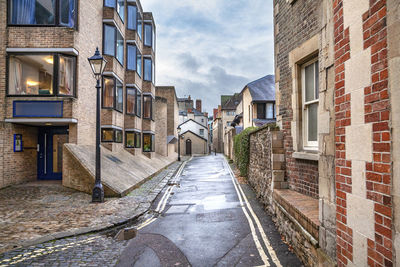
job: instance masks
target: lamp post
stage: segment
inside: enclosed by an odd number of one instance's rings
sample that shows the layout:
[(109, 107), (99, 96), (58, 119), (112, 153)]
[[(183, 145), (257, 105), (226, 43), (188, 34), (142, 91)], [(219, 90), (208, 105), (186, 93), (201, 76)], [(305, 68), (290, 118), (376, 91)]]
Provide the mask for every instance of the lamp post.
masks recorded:
[(178, 137), (178, 161), (181, 161), (180, 152), (180, 136), (181, 128), (179, 125), (177, 129)]
[(94, 55), (88, 59), (94, 75), (97, 81), (96, 86), (97, 91), (96, 106), (96, 142), (95, 173), (95, 184), (92, 193), (92, 202), (97, 202), (99, 203), (104, 202), (104, 189), (101, 182), (101, 171), (100, 152), (101, 154), (100, 147), (100, 102), (101, 92), (100, 79), (104, 71), (107, 61), (101, 55), (97, 47)]

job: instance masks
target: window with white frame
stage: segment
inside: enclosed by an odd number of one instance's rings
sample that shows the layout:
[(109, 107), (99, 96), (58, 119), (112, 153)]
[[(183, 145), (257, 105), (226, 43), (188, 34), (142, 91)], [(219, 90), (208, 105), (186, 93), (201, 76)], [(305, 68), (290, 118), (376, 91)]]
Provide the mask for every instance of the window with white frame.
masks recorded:
[(204, 136), (204, 129), (200, 129), (199, 135), (200, 134), (202, 136)]
[(302, 97), (303, 95), (302, 108), (303, 112), (302, 116), (303, 120), (303, 147), (306, 149), (318, 149), (318, 116), (319, 94), (319, 66), (318, 61), (319, 60), (315, 59), (301, 66), (302, 82)]

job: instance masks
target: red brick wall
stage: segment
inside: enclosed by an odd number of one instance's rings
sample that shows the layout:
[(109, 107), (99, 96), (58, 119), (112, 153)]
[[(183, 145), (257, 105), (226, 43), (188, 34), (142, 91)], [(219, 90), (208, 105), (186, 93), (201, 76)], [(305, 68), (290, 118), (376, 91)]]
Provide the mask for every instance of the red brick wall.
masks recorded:
[[(368, 239), (368, 266), (393, 266), (392, 247), (392, 219), (391, 176), (391, 137), (389, 126), (390, 110), (388, 88), (387, 40), (386, 17), (386, 0), (370, 0), (370, 10), (363, 15), (364, 49), (371, 47), (371, 85), (364, 89), (365, 97), (365, 123), (372, 123), (373, 137), (373, 162), (366, 162), (366, 178), (367, 198), (375, 202), (374, 210), (375, 224), (375, 240)], [(345, 67), (344, 62), (350, 58), (350, 42), (349, 29), (343, 27), (343, 0), (334, 0), (334, 9), (335, 67), (335, 92), (336, 138), (336, 190), (337, 252), (338, 266), (344, 266), (353, 260), (353, 230), (347, 226), (347, 212), (346, 193), (352, 193), (351, 161), (346, 160), (345, 146), (346, 134), (345, 127), (351, 125), (351, 116), (350, 93), (345, 94)]]

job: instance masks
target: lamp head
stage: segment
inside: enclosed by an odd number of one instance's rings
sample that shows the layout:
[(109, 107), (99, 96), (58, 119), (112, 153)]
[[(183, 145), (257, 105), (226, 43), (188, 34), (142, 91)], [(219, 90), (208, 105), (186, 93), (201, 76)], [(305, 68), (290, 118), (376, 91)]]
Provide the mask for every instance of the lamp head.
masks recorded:
[(96, 49), (95, 53), (92, 57), (88, 58), (91, 68), (96, 79), (99, 79), (103, 73), (106, 65), (107, 61), (106, 59), (102, 57), (98, 49), (98, 47), (96, 47)]

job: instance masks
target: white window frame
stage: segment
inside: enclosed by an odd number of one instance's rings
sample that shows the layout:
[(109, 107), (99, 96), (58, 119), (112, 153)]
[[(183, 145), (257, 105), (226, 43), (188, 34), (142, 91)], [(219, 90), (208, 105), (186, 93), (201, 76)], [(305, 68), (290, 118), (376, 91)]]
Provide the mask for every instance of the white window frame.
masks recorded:
[[(317, 62), (318, 62), (318, 57), (310, 61), (309, 61), (301, 66), (301, 70), (302, 98), (302, 110), (303, 144), (303, 149), (306, 150), (318, 150), (318, 143), (319, 139), (318, 130), (318, 121), (317, 122), (317, 141), (308, 141), (308, 110), (307, 106), (317, 103), (319, 106), (319, 95), (318, 93), (318, 98), (316, 98), (315, 93), (316, 92), (315, 88), (319, 87), (319, 80), (316, 80), (316, 72), (314, 67), (314, 100), (313, 100), (306, 102), (305, 77), (305, 68)], [(317, 119), (318, 119), (318, 115), (317, 114)]]

